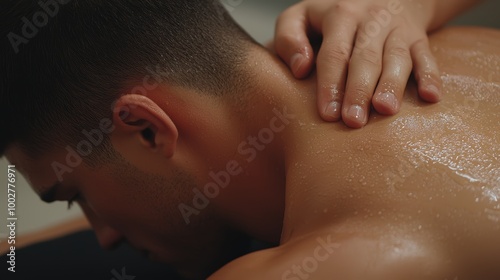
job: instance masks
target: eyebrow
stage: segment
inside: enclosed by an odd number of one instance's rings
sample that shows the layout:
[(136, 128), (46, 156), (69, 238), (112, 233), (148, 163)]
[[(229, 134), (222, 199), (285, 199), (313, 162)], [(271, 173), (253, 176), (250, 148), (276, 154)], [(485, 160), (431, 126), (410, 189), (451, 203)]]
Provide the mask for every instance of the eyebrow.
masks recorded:
[(55, 197), (61, 185), (60, 183), (56, 183), (45, 191), (40, 194), (40, 199), (45, 202), (47, 203), (51, 203), (55, 201), (56, 200)]

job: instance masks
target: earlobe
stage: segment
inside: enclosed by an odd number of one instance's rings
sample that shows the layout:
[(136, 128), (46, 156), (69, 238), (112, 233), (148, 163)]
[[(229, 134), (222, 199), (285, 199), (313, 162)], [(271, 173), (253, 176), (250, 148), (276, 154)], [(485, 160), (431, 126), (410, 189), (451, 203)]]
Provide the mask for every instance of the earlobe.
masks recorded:
[[(175, 150), (178, 138), (178, 131), (176, 126), (166, 112), (152, 100), (145, 96), (134, 94), (128, 94), (120, 97), (115, 104), (113, 110), (113, 121), (116, 127), (115, 131), (116, 137), (121, 137), (122, 141), (132, 145), (138, 144), (144, 148), (156, 153), (160, 152), (167, 157), (172, 157)], [(132, 147), (126, 147), (129, 149)]]

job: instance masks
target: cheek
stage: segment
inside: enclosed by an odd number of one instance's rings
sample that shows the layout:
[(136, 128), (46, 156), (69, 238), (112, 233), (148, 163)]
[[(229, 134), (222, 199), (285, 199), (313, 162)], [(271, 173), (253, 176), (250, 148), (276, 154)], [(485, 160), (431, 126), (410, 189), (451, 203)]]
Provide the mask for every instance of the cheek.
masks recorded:
[(87, 175), (82, 181), (82, 192), (85, 202), (92, 211), (102, 220), (110, 226), (126, 235), (147, 235), (174, 234), (185, 228), (185, 224), (177, 206), (181, 195), (176, 192), (174, 184), (177, 180), (173, 179), (166, 182), (167, 180), (162, 181), (157, 178), (153, 180), (141, 174), (135, 175), (138, 172), (129, 172), (118, 180), (107, 172), (95, 172)]
[(142, 200), (140, 192), (132, 196), (124, 189), (122, 185), (108, 176), (104, 176), (100, 174), (94, 174), (90, 177), (86, 177), (89, 179), (82, 180), (81, 192), (85, 203), (98, 218), (115, 229), (124, 233), (131, 225), (135, 224), (144, 216), (149, 215), (144, 211), (148, 208), (143, 207), (139, 207), (138, 202)]

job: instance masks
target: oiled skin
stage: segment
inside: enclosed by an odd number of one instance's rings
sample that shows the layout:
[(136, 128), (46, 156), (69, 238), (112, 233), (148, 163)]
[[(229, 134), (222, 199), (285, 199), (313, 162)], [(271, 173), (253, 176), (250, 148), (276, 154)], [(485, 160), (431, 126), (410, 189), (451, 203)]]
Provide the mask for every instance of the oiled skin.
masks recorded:
[[(400, 113), (393, 117), (372, 115), (367, 126), (359, 130), (349, 129), (342, 125), (321, 122), (313, 112), (314, 108), (309, 111), (291, 110), (297, 114), (300, 121), (293, 124), (294, 142), (288, 144), (286, 204), (281, 246), (245, 256), (228, 265), (214, 275), (214, 279), (304, 279), (500, 279), (500, 31), (472, 28), (454, 28), (441, 31), (431, 36), (431, 44), (442, 74), (445, 96), (439, 104), (426, 104), (418, 99), (414, 84), (408, 84), (406, 97)], [(313, 251), (321, 244), (319, 240), (335, 243), (331, 252), (319, 261)], [(310, 266), (303, 268), (304, 261)]]

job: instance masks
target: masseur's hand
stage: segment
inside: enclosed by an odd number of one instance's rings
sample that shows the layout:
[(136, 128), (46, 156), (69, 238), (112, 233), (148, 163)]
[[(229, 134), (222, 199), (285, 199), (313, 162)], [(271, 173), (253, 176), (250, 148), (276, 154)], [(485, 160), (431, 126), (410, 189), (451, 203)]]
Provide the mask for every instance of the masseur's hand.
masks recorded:
[[(404, 91), (412, 70), (418, 85), (418, 91), (421, 98), (429, 102), (438, 102), (441, 97), (441, 81), (439, 71), (428, 44), (427, 32), (435, 24), (436, 4), (431, 0), (304, 0), (283, 12), (277, 22), (275, 41), (276, 52), (290, 67), (295, 77), (304, 78), (313, 70), (316, 62), (318, 81), (318, 107), (321, 117), (327, 121), (336, 121), (341, 119), (350, 127), (358, 128), (366, 125), (371, 104), (380, 114), (393, 115), (399, 111)], [(320, 49), (316, 58), (309, 40), (315, 34), (322, 34), (323, 38)]]

